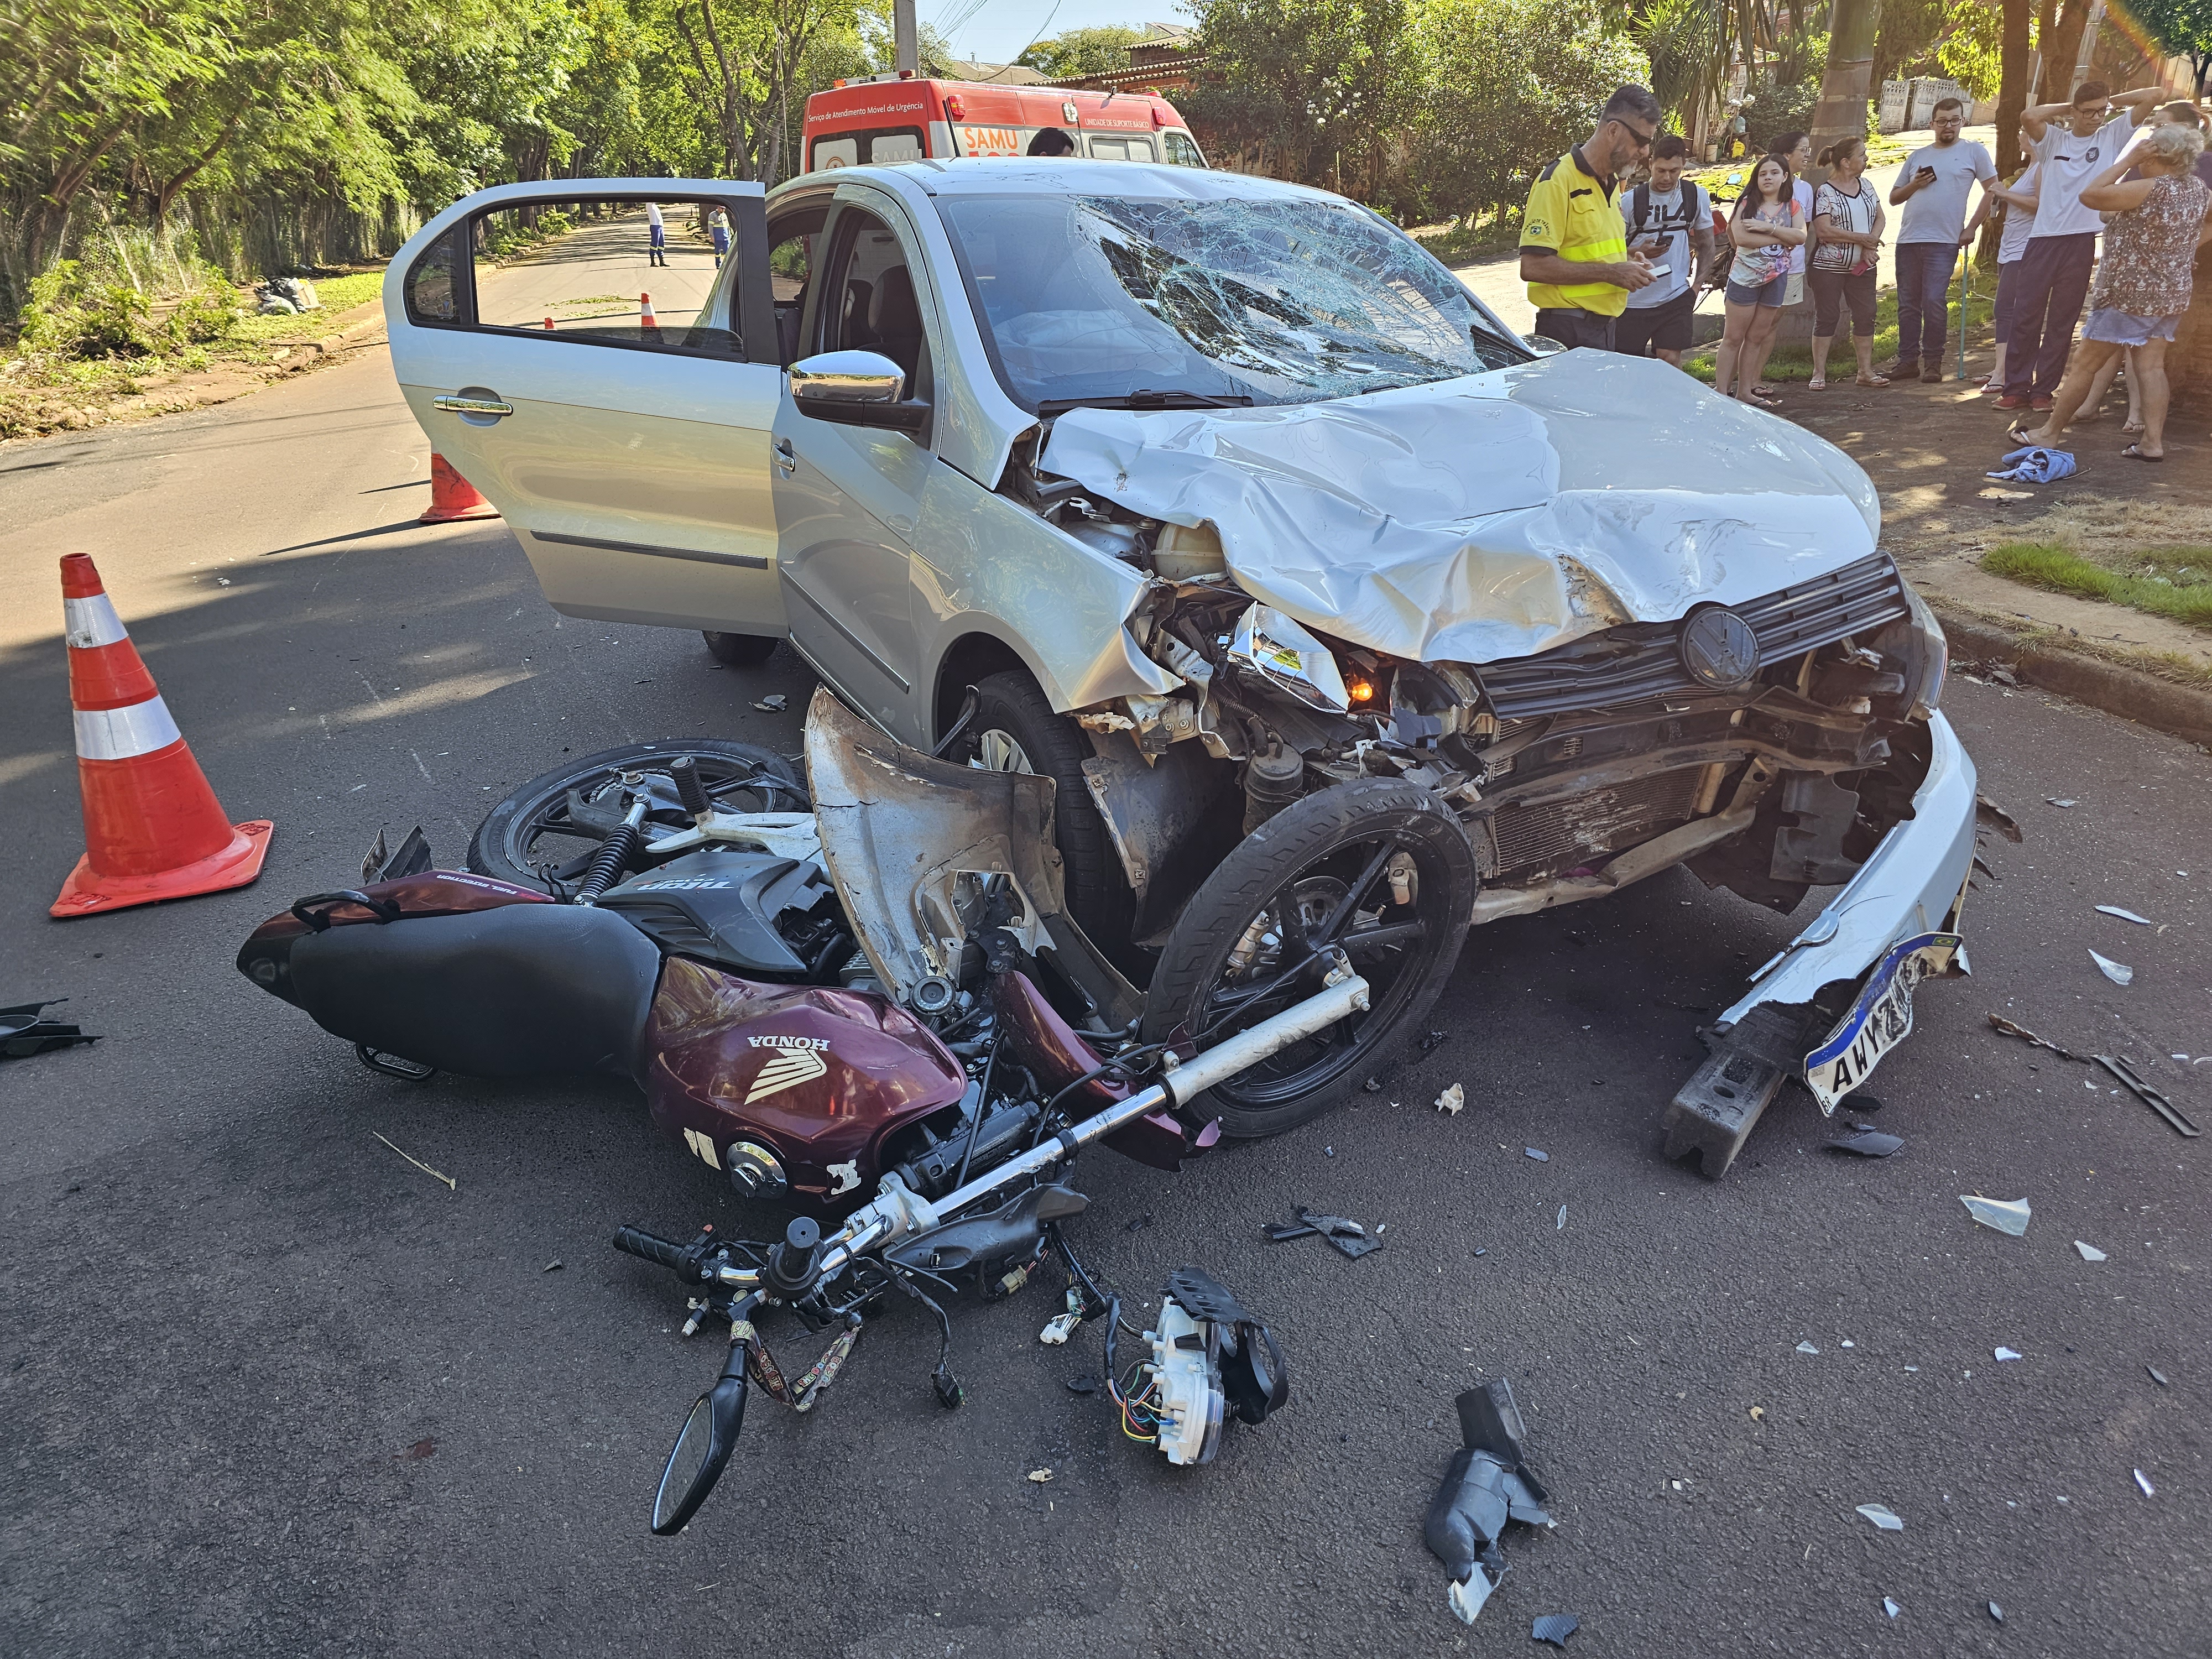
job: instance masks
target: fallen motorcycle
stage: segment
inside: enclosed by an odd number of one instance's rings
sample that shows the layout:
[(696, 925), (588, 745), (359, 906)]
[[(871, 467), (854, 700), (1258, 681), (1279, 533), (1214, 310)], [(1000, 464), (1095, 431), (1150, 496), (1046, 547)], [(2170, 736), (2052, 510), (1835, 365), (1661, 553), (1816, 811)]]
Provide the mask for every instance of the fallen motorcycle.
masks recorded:
[[(1293, 820), (1297, 854), (1267, 882), (1243, 875), (1235, 903), (1193, 900), (1206, 930), (1167, 951), (1141, 995), (1063, 912), (1050, 779), (938, 762), (887, 739), (821, 693), (806, 725), (807, 790), (756, 754), (730, 756), (716, 776), (693, 754), (629, 756), (597, 784), (554, 791), (541, 811), (595, 842), (528, 884), (433, 868), (416, 837), (361, 888), (307, 896), (254, 931), (239, 954), (240, 969), (395, 1076), (612, 1073), (638, 1084), (655, 1121), (748, 1195), (796, 1208), (778, 1241), (729, 1240), (708, 1229), (684, 1243), (624, 1226), (616, 1248), (671, 1269), (692, 1292), (690, 1331), (726, 1319), (729, 1361), (684, 1422), (653, 1504), (654, 1531), (680, 1529), (713, 1486), (735, 1446), (749, 1385), (805, 1412), (836, 1376), (874, 1305), (896, 1295), (923, 1305), (939, 1326), (937, 1397), (958, 1405), (946, 1294), (1012, 1295), (1052, 1251), (1072, 1283), (1057, 1333), (1103, 1321), (1109, 1390), (1130, 1432), (1182, 1464), (1210, 1461), (1227, 1416), (1257, 1423), (1287, 1397), (1283, 1357), (1264, 1323), (1195, 1269), (1170, 1278), (1147, 1358), (1123, 1374), (1115, 1343), (1121, 1304), (1082, 1267), (1062, 1229), (1088, 1202), (1062, 1180), (1076, 1155), (1097, 1142), (1165, 1170), (1212, 1146), (1240, 1103), (1295, 1109), (1370, 1060), (1425, 1011), (1452, 965), (1468, 890), (1426, 820), (1329, 807), (1328, 836)], [(819, 1360), (787, 1380), (757, 1330), (770, 1308), (835, 1337)]]

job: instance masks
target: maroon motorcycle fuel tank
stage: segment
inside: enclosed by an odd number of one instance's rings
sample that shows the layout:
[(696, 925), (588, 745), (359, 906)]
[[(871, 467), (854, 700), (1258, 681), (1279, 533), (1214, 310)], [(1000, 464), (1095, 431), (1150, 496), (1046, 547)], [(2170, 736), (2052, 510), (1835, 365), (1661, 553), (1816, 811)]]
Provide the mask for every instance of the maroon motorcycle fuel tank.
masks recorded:
[(717, 1169), (732, 1168), (732, 1148), (747, 1141), (773, 1153), (788, 1183), (790, 1199), (802, 1207), (842, 1212), (875, 1195), (884, 1138), (918, 1119), (958, 1104), (968, 1085), (963, 1067), (928, 1029), (879, 995), (836, 988), (753, 982), (676, 956), (666, 961), (647, 1031), (648, 1105), (654, 1121)]

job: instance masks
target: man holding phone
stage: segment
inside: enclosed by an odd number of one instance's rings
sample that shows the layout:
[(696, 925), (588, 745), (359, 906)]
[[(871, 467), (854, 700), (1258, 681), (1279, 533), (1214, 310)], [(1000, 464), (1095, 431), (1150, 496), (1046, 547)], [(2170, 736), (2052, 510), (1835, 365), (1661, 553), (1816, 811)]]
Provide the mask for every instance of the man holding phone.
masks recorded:
[[(1932, 118), (1933, 143), (1909, 155), (1888, 198), (1891, 205), (1903, 209), (1896, 250), (1899, 337), (1898, 356), (1888, 377), (1942, 382), (1948, 330), (1948, 289), (1960, 247), (1973, 239), (1990, 210), (1996, 170), (1984, 145), (1960, 138), (1966, 113), (1961, 100), (1948, 97), (1936, 103)], [(1968, 198), (1977, 180), (1983, 188), (1971, 221), (1967, 217)]]
[(1532, 186), (1523, 212), (1518, 271), (1536, 314), (1535, 332), (1569, 347), (1613, 350), (1617, 324), (1629, 295), (1655, 281), (1647, 259), (1627, 250), (1624, 223), (1616, 200), (1620, 173), (1650, 149), (1663, 116), (1662, 106), (1647, 88), (1622, 85), (1607, 103), (1592, 137), (1544, 167)]
[(1711, 200), (1699, 185), (1682, 179), (1687, 149), (1681, 137), (1667, 134), (1652, 144), (1649, 179), (1619, 195), (1630, 251), (1645, 256), (1656, 281), (1629, 294), (1615, 332), (1615, 350), (1630, 356), (1655, 356), (1677, 368), (1692, 341), (1692, 313), (1700, 282), (1714, 264)]

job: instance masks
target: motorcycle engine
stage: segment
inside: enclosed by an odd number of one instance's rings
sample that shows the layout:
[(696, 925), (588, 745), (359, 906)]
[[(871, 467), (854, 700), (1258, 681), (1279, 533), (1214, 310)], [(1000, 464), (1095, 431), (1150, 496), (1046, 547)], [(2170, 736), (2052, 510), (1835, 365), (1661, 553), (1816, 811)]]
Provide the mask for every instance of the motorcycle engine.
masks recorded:
[(827, 983), (857, 951), (831, 884), (817, 863), (720, 846), (686, 854), (611, 887), (598, 898), (598, 907), (621, 915), (670, 954), (690, 957), (756, 980)]

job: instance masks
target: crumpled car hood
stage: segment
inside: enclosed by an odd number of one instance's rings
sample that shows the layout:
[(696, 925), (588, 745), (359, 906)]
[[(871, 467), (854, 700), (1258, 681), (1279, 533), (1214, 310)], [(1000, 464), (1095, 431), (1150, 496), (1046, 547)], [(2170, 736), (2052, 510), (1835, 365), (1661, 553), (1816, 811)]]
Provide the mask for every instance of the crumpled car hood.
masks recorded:
[(1406, 659), (1480, 663), (1528, 656), (1622, 623), (1676, 620), (1698, 604), (1745, 601), (1850, 564), (1874, 551), (1880, 524), (1877, 495), (1862, 469), (1824, 440), (1727, 398), (1658, 361), (1578, 349), (1512, 368), (1348, 398), (1245, 410), (1145, 412), (1079, 407), (1059, 416), (1039, 465), (1137, 513), (1186, 526), (1214, 526), (1232, 576), (1245, 591), (1328, 635)]

